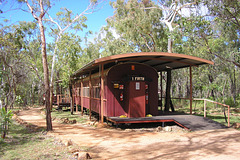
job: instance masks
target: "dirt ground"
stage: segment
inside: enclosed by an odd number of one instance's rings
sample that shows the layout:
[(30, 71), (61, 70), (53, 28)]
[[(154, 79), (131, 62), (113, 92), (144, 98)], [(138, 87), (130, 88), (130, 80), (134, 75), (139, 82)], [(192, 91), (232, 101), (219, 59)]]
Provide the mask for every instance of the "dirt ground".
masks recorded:
[[(55, 137), (60, 140), (69, 140), (81, 147), (86, 149), (93, 159), (114, 159), (112, 160), (125, 159), (129, 160), (146, 159), (152, 160), (161, 159), (188, 159), (195, 160), (204, 159), (229, 160), (227, 159), (235, 160), (240, 159), (240, 132), (237, 130), (229, 128), (230, 129), (209, 130), (190, 132), (137, 132), (126, 130), (91, 127), (87, 127), (81, 124), (63, 124), (53, 121), (53, 125), (54, 131), (47, 134)], [(31, 108), (31, 109), (22, 111), (18, 114), (19, 118), (27, 122), (41, 127), (45, 127), (46, 122), (40, 114), (40, 108)]]

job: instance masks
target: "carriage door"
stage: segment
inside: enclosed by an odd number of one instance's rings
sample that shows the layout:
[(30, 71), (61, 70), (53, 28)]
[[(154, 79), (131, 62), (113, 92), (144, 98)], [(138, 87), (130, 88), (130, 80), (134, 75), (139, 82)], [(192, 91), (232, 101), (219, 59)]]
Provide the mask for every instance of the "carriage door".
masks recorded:
[(145, 82), (143, 81), (131, 81), (130, 80), (128, 89), (129, 99), (129, 113), (130, 117), (145, 117), (146, 113), (146, 101), (145, 90), (146, 92), (145, 86)]

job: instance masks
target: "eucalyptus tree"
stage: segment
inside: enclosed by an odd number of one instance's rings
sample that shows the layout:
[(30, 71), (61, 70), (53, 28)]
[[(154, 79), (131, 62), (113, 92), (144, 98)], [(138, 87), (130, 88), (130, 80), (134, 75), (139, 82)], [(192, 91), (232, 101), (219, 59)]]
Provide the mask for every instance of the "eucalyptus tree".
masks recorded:
[(208, 46), (209, 53), (214, 55), (223, 60), (224, 61), (232, 63), (239, 68), (240, 66), (240, 53), (239, 48), (240, 44), (239, 40), (240, 26), (240, 2), (237, 0), (222, 0), (218, 1), (214, 0), (209, 0), (211, 1), (203, 1), (206, 5), (208, 8), (210, 13), (213, 18), (214, 21), (218, 23), (221, 34), (231, 41), (230, 44), (231, 42), (232, 47), (234, 47), (232, 51), (231, 52), (231, 57), (226, 57), (219, 54), (211, 50), (211, 47), (207, 38), (204, 34), (202, 38), (205, 38), (206, 45)]
[[(158, 1), (157, 6), (148, 6), (144, 7), (145, 10), (149, 10), (156, 9), (163, 13), (163, 17), (160, 19), (160, 23), (161, 22), (167, 26), (169, 32), (168, 39), (168, 52), (171, 53), (172, 53), (173, 47), (173, 41), (174, 37), (173, 33), (178, 27), (177, 23), (180, 17), (183, 16), (184, 16), (182, 12), (181, 11), (187, 8), (190, 8), (196, 5), (198, 1), (194, 0), (186, 0), (188, 1), (182, 0), (160, 0), (162, 1)], [(171, 75), (171, 69), (167, 69), (167, 77), (166, 94), (165, 111), (169, 111), (170, 106), (171, 107), (172, 111), (174, 111), (174, 108), (172, 104), (170, 93), (172, 80)], [(144, 3), (148, 3), (148, 1), (143, 1)]]
[(101, 51), (102, 42), (101, 44), (102, 40), (103, 39), (100, 39), (94, 38), (94, 41), (92, 42), (88, 42), (86, 43), (86, 47), (84, 49), (82, 53), (81, 61), (84, 65), (85, 64), (95, 59), (100, 58), (101, 58), (100, 49)]
[(51, 7), (51, 5), (50, 1), (46, 0), (48, 1), (41, 0), (37, 1), (32, 0), (30, 3), (28, 0), (25, 0), (22, 2), (26, 3), (27, 6), (34, 19), (37, 21), (39, 28), (41, 40), (41, 46), (42, 62), (44, 73), (44, 79), (45, 97), (45, 101), (46, 117), (47, 131), (53, 130), (52, 129), (52, 123), (50, 105), (50, 96), (49, 77), (49, 72), (47, 58), (46, 47), (46, 43), (45, 30), (43, 21), (44, 17), (48, 11)]
[[(107, 26), (102, 27), (100, 32), (94, 40), (94, 42), (90, 43), (89, 43), (87, 48), (89, 48), (87, 53), (88, 53), (89, 57), (93, 57), (89, 55), (90, 53), (91, 52), (98, 48), (97, 54), (99, 51), (99, 57), (103, 57), (113, 55), (127, 53), (134, 52), (136, 51), (136, 47), (133, 44), (133, 43), (123, 37), (119, 36), (119, 35), (115, 29), (108, 24)], [(93, 47), (95, 48), (94, 50)], [(94, 44), (94, 46), (92, 45)]]
[[(65, 88), (68, 87), (69, 83), (69, 78), (71, 74), (72, 74), (79, 68), (83, 65), (82, 59), (84, 59), (82, 54), (79, 54), (83, 52), (81, 45), (81, 37), (72, 33), (64, 33), (62, 36), (61, 40), (59, 41), (57, 45), (59, 46), (58, 49), (58, 60), (57, 58), (58, 63), (56, 63), (56, 72), (60, 73), (59, 74), (59, 78), (61, 79)], [(53, 44), (54, 46), (56, 45), (54, 44)]]
[[(18, 54), (17, 54), (21, 48), (21, 43), (19, 43), (18, 39), (22, 39), (21, 38), (22, 35), (16, 33), (17, 31), (12, 33), (8, 33), (10, 29), (2, 28), (1, 31), (0, 42), (1, 46), (0, 49), (1, 55), (0, 53), (1, 75), (1, 97), (0, 97), (6, 110), (8, 105), (12, 106), (14, 102), (16, 90), (16, 67), (15, 69), (16, 64), (18, 64), (20, 57), (20, 55), (18, 59)], [(8, 30), (7, 32), (5, 31)]]
[(162, 18), (162, 13), (158, 9), (144, 10), (143, 8), (157, 6), (153, 2), (149, 1), (148, 3), (143, 3), (136, 0), (126, 1), (120, 0), (111, 4), (114, 9), (115, 9), (114, 16), (110, 17), (107, 21), (110, 29), (114, 29), (119, 36), (119, 41), (125, 41), (126, 47), (129, 45), (134, 49), (133, 51), (141, 52), (148, 51), (162, 51), (166, 50), (166, 42), (167, 44), (166, 36), (167, 36), (162, 24), (159, 20)]
[[(168, 52), (171, 53), (172, 53), (173, 42), (174, 36), (172, 35), (174, 31), (174, 30), (178, 29), (177, 21), (178, 21), (180, 17), (186, 16), (184, 12), (190, 12), (188, 13), (189, 15), (191, 11), (190, 8), (194, 8), (197, 4), (197, 0), (162, 0), (157, 2), (158, 6), (157, 9), (161, 10), (163, 13), (163, 18), (161, 18), (161, 22), (165, 24), (167, 27), (169, 31), (168, 44)], [(153, 7), (148, 7), (144, 9), (153, 9)]]
[[(239, 61), (240, 57), (239, 50), (240, 43), (239, 42), (239, 22), (240, 14), (239, 5), (240, 5), (239, 1), (234, 0), (234, 1), (223, 0), (219, 1), (212, 0), (210, 1), (202, 1), (201, 3), (204, 7), (208, 9), (208, 13), (205, 16), (201, 15), (196, 16), (192, 16), (188, 19), (182, 18), (180, 25), (186, 27), (180, 27), (187, 38), (187, 43), (184, 42), (183, 46), (191, 46), (191, 53), (213, 60), (215, 63), (215, 67), (212, 68), (213, 72), (208, 71), (208, 78), (211, 83), (210, 84), (211, 91), (212, 93), (216, 92), (215, 95), (221, 95), (224, 97), (227, 95), (231, 96), (236, 103), (236, 98), (239, 93), (239, 90), (237, 90), (239, 70)], [(209, 96), (213, 97), (213, 93)], [(225, 95), (223, 91), (227, 93)], [(226, 78), (228, 79), (226, 82)]]
[[(37, 98), (38, 100), (38, 104), (42, 104), (43, 99), (42, 99), (44, 91), (43, 88), (44, 88), (43, 75), (43, 70), (41, 56), (41, 41), (39, 36), (39, 30), (38, 32), (36, 23), (32, 22), (20, 22), (20, 28), (25, 36), (22, 43), (23, 47), (21, 52), (25, 57), (25, 64), (30, 72), (28, 72), (27, 76), (28, 76), (26, 85), (29, 85), (28, 91), (29, 93), (28, 100), (29, 98), (28, 103), (25, 102), (25, 104), (35, 104)], [(48, 57), (48, 62), (49, 60), (52, 57)], [(24, 91), (24, 86), (23, 89)]]
[(48, 13), (52, 5), (53, 1), (47, 0), (40, 0), (36, 1), (34, 0), (30, 1), (26, 0), (20, 0), (18, 1), (24, 2), (27, 6), (29, 10), (29, 11), (37, 22), (39, 27), (40, 34), (41, 40), (42, 61), (44, 72), (44, 77), (45, 95), (46, 103), (45, 101), (46, 110), (46, 114), (47, 130), (52, 130), (52, 126), (50, 108), (51, 108), (50, 103), (51, 105), (50, 98), (50, 85), (48, 85), (53, 83), (53, 78), (51, 78), (51, 82), (49, 84), (49, 72), (47, 60), (46, 45), (45, 31), (47, 25), (48, 24), (44, 24), (45, 19), (46, 20), (51, 22), (56, 25), (56, 27), (52, 26), (50, 26), (52, 31), (55, 32), (56, 39), (55, 40), (55, 48), (53, 54), (52, 68), (52, 72), (51, 77), (53, 77), (55, 61), (55, 56), (58, 49), (57, 45), (63, 34), (67, 29), (83, 29), (81, 28), (86, 26), (82, 23), (86, 20), (85, 14), (90, 14), (94, 10), (98, 3), (96, 0), (90, 1), (90, 3), (86, 10), (85, 10), (80, 14), (73, 17), (73, 13), (65, 8), (62, 12), (57, 13), (57, 19), (52, 18)]
[(86, 15), (91, 14), (98, 10), (100, 8), (98, 7), (102, 2), (103, 1), (91, 0), (89, 2), (89, 4), (86, 9), (79, 14), (79, 13), (74, 14), (71, 10), (69, 10), (66, 8), (61, 8), (61, 12), (60, 10), (56, 15), (56, 18), (52, 18), (51, 15), (48, 14), (48, 18), (44, 19), (52, 23), (51, 28), (52, 32), (55, 37), (55, 44), (53, 54), (52, 64), (51, 71), (50, 84), (51, 92), (51, 96), (50, 105), (52, 105), (52, 99), (53, 87), (54, 79), (55, 67), (57, 52), (59, 52), (59, 48), (58, 43), (62, 38), (63, 34), (67, 31), (71, 31), (75, 32), (84, 30), (83, 29), (83, 28), (87, 28), (87, 25), (85, 23), (87, 19)]
[[(5, 108), (7, 109), (8, 104), (11, 108), (14, 103), (17, 96), (20, 98), (21, 92), (28, 89), (26, 84), (31, 84), (31, 82), (28, 82), (30, 76), (32, 76), (31, 71), (32, 70), (29, 66), (31, 63), (27, 60), (29, 60), (26, 53), (26, 47), (28, 46), (26, 40), (32, 33), (31, 33), (35, 28), (33, 23), (20, 22), (19, 25), (6, 26), (1, 29), (1, 48), (0, 52), (1, 52), (0, 56), (1, 62), (1, 96), (1, 100), (5, 99)], [(22, 89), (19, 89), (21, 85), (26, 87), (22, 87)], [(25, 101), (27, 98), (25, 96)], [(23, 98), (22, 94), (21, 98)]]

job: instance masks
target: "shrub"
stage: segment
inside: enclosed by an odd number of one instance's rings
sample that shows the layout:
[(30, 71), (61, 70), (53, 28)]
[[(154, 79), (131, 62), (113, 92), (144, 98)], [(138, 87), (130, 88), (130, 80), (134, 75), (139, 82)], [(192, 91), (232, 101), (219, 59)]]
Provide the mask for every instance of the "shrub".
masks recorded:
[(228, 97), (225, 101), (225, 104), (230, 105), (228, 106), (233, 107), (237, 106), (236, 102), (235, 104), (233, 98), (232, 97)]
[(13, 115), (11, 110), (8, 111), (8, 112), (4, 109), (6, 108), (1, 108), (0, 111), (0, 124), (1, 124), (0, 128), (1, 134), (1, 138), (4, 139), (7, 133), (9, 128), (9, 124), (11, 123), (11, 119)]

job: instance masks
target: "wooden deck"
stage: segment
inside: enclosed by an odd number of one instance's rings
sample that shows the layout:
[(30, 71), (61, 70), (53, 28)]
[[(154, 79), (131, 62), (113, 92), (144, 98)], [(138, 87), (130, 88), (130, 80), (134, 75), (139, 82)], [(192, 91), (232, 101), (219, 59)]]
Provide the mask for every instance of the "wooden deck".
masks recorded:
[(184, 128), (192, 131), (203, 130), (210, 130), (227, 128), (227, 126), (225, 126), (208, 118), (192, 115), (163, 115), (159, 116), (148, 117), (134, 118), (128, 118), (112, 117), (108, 117), (107, 120), (112, 122), (116, 124), (133, 123), (146, 123), (169, 122), (173, 122)]

